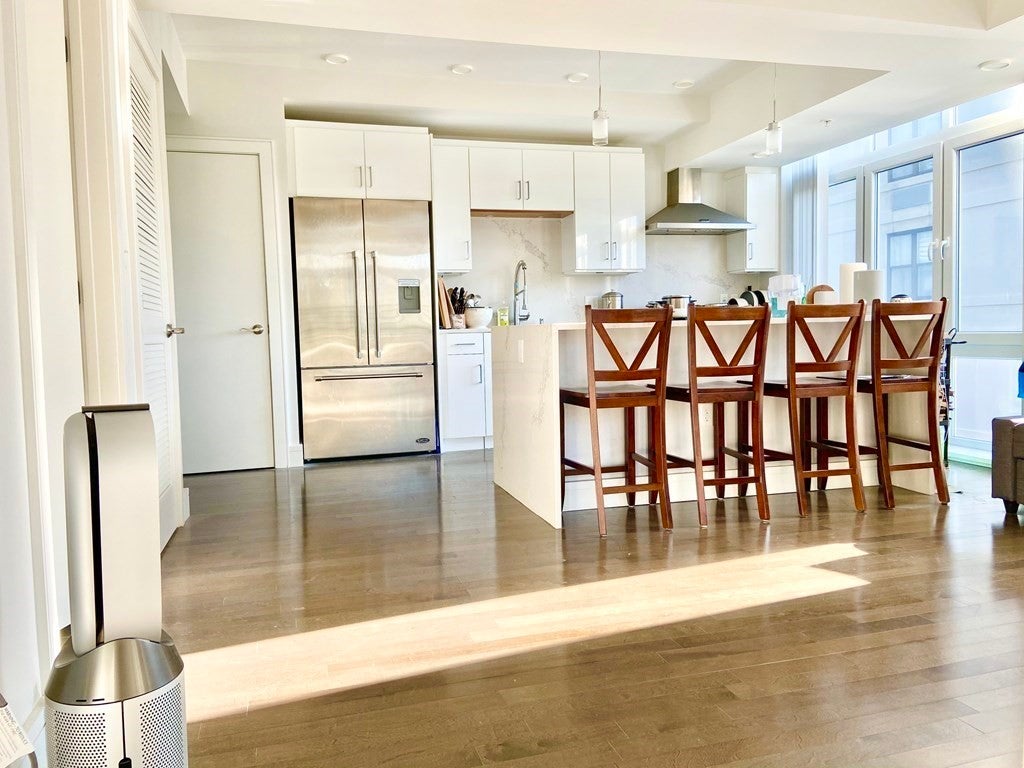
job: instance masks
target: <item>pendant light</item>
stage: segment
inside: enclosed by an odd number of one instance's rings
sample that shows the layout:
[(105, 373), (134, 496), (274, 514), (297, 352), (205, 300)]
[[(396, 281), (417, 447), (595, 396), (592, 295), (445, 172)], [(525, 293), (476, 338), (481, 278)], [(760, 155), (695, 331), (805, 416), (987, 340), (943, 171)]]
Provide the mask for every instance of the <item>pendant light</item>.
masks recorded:
[(602, 96), (602, 82), (601, 51), (598, 51), (598, 87), (599, 91), (598, 108), (594, 111), (592, 125), (592, 142), (594, 146), (607, 146), (609, 137), (608, 124), (608, 113), (603, 109)]
[(777, 92), (777, 62), (773, 67), (772, 108), (772, 118), (765, 130), (765, 146), (764, 155), (769, 156), (782, 153), (782, 130), (777, 120), (776, 104)]

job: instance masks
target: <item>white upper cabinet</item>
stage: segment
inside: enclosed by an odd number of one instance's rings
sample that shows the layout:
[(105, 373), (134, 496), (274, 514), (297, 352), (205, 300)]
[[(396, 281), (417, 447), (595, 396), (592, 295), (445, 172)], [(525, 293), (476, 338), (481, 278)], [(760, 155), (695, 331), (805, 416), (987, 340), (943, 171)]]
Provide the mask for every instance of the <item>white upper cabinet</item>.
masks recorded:
[(471, 232), (469, 158), (469, 148), (456, 146), (434, 146), (432, 153), (433, 196), (432, 213), (432, 224), (436, 272), (464, 272), (472, 269), (472, 236)]
[(573, 175), (572, 152), (568, 150), (535, 150), (500, 147), (473, 147), (469, 149), (471, 204), (472, 209), (486, 210), (572, 211), (573, 207)]
[(613, 269), (611, 258), (610, 201), (609, 174), (610, 170), (609, 155), (605, 153), (575, 153), (574, 163), (575, 173), (575, 213), (563, 221), (563, 259), (565, 272), (594, 271), (609, 271)]
[(745, 168), (733, 172), (725, 176), (726, 211), (744, 217), (755, 225), (755, 229), (734, 233), (726, 236), (727, 269), (731, 273), (758, 272), (777, 272), (779, 268), (779, 180), (778, 171), (773, 168)]
[(566, 150), (522, 150), (523, 208), (527, 210), (542, 211), (570, 211), (574, 209), (573, 152)]
[(610, 219), (613, 268), (626, 271), (638, 271), (646, 268), (645, 233), (646, 210), (645, 205), (645, 166), (643, 154), (610, 154), (609, 158), (610, 164)]
[(430, 134), (383, 131), (366, 131), (364, 135), (366, 172), (366, 198), (378, 199), (431, 200)]
[(469, 151), (469, 168), (471, 207), (475, 209), (490, 210), (522, 210), (524, 193), (522, 179), (522, 151), (518, 149), (504, 148), (487, 148), (471, 147)]
[(599, 272), (636, 272), (646, 268), (645, 236), (644, 159), (642, 154), (591, 152), (575, 152), (574, 157), (575, 197), (575, 213), (563, 220), (563, 271), (567, 274)]
[(357, 198), (365, 197), (364, 139), (362, 131), (344, 130), (328, 127), (295, 125), (294, 129), (293, 148), (291, 153), (295, 196)]
[(430, 154), (430, 137), (426, 129), (378, 128), (338, 124), (289, 121), (290, 190), (294, 196), (352, 198), (429, 200), (431, 189)]

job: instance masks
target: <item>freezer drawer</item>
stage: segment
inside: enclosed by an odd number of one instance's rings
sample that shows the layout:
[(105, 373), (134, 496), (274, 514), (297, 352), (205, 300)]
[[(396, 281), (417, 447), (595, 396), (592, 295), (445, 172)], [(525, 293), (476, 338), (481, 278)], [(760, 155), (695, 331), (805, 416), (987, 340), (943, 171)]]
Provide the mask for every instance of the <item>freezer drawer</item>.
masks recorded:
[(303, 437), (304, 456), (306, 460), (431, 451), (436, 447), (434, 380), (434, 370), (432, 365), (315, 369), (302, 371)]

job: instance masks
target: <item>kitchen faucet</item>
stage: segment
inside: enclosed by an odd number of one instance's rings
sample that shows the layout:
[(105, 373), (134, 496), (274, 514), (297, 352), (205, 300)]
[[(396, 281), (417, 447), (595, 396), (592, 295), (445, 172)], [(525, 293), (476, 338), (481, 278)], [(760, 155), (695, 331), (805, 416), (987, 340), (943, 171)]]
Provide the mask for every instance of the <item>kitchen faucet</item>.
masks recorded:
[[(511, 323), (517, 325), (529, 319), (530, 313), (527, 304), (527, 287), (526, 272), (527, 266), (525, 260), (519, 260), (515, 266), (513, 291), (512, 314)], [(520, 269), (522, 272), (522, 284), (520, 288)], [(520, 296), (523, 298), (520, 305)]]

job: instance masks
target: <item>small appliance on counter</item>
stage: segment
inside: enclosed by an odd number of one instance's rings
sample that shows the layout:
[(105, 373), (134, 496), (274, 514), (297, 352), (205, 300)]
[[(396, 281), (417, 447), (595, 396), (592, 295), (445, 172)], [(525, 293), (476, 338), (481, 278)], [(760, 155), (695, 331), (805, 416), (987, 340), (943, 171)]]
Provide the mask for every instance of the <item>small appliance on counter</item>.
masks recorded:
[(801, 302), (804, 295), (804, 286), (800, 276), (792, 274), (783, 274), (770, 277), (768, 283), (768, 293), (772, 309), (772, 315), (777, 317), (786, 315), (789, 301)]

